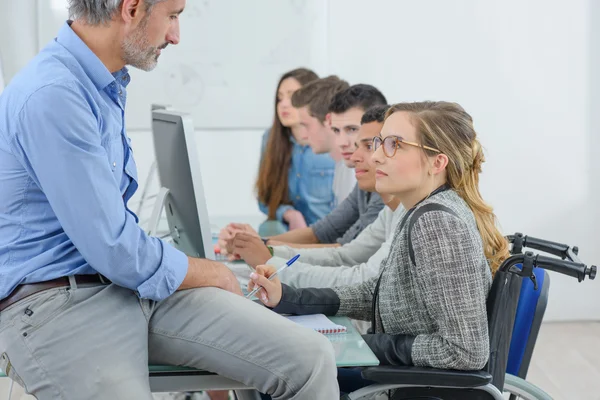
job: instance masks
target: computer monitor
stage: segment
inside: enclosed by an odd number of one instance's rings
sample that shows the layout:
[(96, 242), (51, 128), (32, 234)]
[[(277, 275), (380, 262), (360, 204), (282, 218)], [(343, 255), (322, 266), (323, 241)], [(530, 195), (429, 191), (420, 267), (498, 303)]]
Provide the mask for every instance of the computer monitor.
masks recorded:
[(215, 257), (199, 162), (194, 137), (194, 125), (190, 115), (173, 110), (161, 109), (154, 109), (152, 113), (152, 130), (159, 180), (162, 187), (157, 197), (150, 224), (150, 234), (154, 234), (164, 207), (173, 244), (180, 250), (189, 256), (203, 258), (214, 259)]

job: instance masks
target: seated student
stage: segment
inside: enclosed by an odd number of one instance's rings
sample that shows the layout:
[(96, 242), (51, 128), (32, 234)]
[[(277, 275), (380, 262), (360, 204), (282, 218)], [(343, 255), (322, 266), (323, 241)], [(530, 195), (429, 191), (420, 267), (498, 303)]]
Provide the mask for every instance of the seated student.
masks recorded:
[[(324, 79), (307, 85), (294, 94), (293, 99), (297, 104), (310, 104), (300, 109), (301, 118), (307, 127), (307, 132), (311, 146), (316, 152), (326, 151), (339, 143), (338, 150), (345, 153), (344, 167), (356, 173), (358, 178), (364, 171), (354, 171), (347, 143), (353, 142), (361, 123), (362, 114), (373, 106), (385, 104), (385, 98), (381, 92), (372, 86), (363, 84), (355, 85), (336, 94), (326, 109), (321, 101), (325, 96), (327, 85)], [(350, 196), (328, 215), (310, 227), (288, 232), (270, 238), (276, 242), (289, 243), (296, 247), (317, 247), (321, 244), (337, 246), (352, 241), (367, 226), (374, 221), (383, 206), (380, 196), (374, 192), (374, 183), (369, 179), (359, 179)], [(233, 224), (221, 230), (219, 245), (227, 251), (231, 251), (231, 242), (237, 231), (255, 232), (247, 225)], [(323, 116), (328, 115), (332, 129), (328, 134), (326, 126), (320, 123), (318, 117), (306, 116), (308, 107), (312, 115)], [(333, 142), (326, 137), (333, 137)]]
[[(311, 227), (313, 233), (319, 243), (337, 243), (342, 244), (350, 242), (367, 226), (374, 221), (384, 205), (380, 196), (376, 192), (371, 179), (359, 179), (366, 172), (360, 169), (356, 170), (351, 158), (355, 148), (355, 143), (361, 124), (362, 117), (366, 111), (375, 106), (387, 104), (387, 100), (381, 92), (373, 86), (364, 84), (357, 84), (335, 95), (329, 105), (328, 110), (330, 117), (331, 130), (335, 136), (334, 144), (341, 154), (345, 166), (360, 183), (355, 185), (346, 200), (327, 217), (320, 220)], [(303, 101), (296, 99), (297, 103)]]
[(264, 304), (280, 313), (303, 314), (313, 313), (336, 314), (372, 321), (373, 331), (363, 337), (382, 364), (426, 366), (446, 369), (479, 370), (486, 364), (489, 353), (489, 340), (486, 311), (486, 298), (491, 285), (492, 275), (508, 255), (508, 244), (495, 225), (495, 217), (490, 206), (483, 201), (479, 192), (478, 182), (484, 157), (470, 117), (458, 104), (441, 102), (395, 104), (389, 112), (380, 136), (375, 139), (373, 161), (377, 166), (377, 190), (381, 193), (398, 195), (407, 212), (395, 232), (389, 256), (384, 260), (379, 277), (359, 285), (320, 289), (294, 289), (275, 280), (266, 279), (275, 271), (272, 266), (259, 266), (251, 278), (250, 290), (257, 284), (263, 287), (258, 294)]
[(277, 87), (273, 125), (263, 136), (261, 161), (256, 186), (260, 210), (268, 216), (268, 221), (259, 228), (260, 235), (271, 236), (312, 224), (330, 212), (333, 204), (333, 190), (323, 190), (323, 188), (332, 188), (333, 180), (334, 161), (328, 154), (316, 155), (308, 145), (299, 121), (298, 112), (291, 104), (292, 94), (304, 85), (319, 78), (316, 74), (308, 69), (301, 68), (286, 73), (281, 77)]
[[(281, 281), (293, 287), (331, 287), (361, 283), (378, 275), (381, 261), (388, 255), (394, 228), (404, 213), (404, 208), (399, 206), (399, 199), (383, 194), (386, 205), (376, 220), (360, 233), (356, 239), (338, 248), (315, 248), (297, 249), (286, 246), (278, 246), (271, 248), (274, 255), (271, 259), (271, 253), (259, 238), (250, 234), (246, 238), (241, 234), (236, 237), (234, 251), (240, 254), (252, 266), (267, 263), (274, 265), (281, 265), (296, 254), (300, 254), (301, 258), (293, 267), (280, 276)], [(359, 177), (360, 181), (371, 180), (371, 185), (375, 186), (375, 166), (370, 163), (372, 152), (372, 138), (380, 133), (388, 106), (376, 106), (365, 113), (362, 118), (362, 123), (356, 142), (356, 149), (352, 156), (356, 168), (365, 171)]]
[(336, 161), (333, 190), (335, 195), (335, 205), (339, 204), (347, 197), (355, 183), (352, 172), (352, 178), (349, 190), (335, 183), (339, 182), (340, 178), (340, 170), (338, 167), (342, 162), (340, 153), (335, 147), (335, 138), (331, 129), (331, 122), (328, 108), (336, 94), (350, 87), (347, 82), (339, 79), (337, 76), (329, 76), (312, 82), (294, 93), (292, 97), (292, 104), (298, 111), (300, 123), (305, 129), (306, 138), (313, 151), (317, 154), (330, 154), (332, 158)]

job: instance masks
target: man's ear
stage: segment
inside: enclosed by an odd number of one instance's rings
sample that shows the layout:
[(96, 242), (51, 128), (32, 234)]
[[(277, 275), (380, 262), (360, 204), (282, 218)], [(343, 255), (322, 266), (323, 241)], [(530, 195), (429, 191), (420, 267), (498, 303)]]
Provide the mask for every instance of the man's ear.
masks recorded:
[(136, 21), (140, 20), (144, 12), (143, 8), (144, 4), (143, 0), (123, 0), (121, 7), (121, 17), (125, 23), (136, 24)]
[(332, 121), (331, 117), (331, 113), (327, 113), (325, 117), (325, 119), (323, 123), (327, 128), (331, 128)]

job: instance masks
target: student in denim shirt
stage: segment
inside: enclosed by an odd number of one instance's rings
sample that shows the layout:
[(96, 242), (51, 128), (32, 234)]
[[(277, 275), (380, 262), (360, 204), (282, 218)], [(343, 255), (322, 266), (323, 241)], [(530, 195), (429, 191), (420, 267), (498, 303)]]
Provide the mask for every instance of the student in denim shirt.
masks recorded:
[(256, 184), (259, 207), (268, 217), (268, 221), (260, 227), (261, 234), (270, 235), (308, 226), (329, 213), (334, 206), (333, 181), (334, 161), (328, 154), (316, 155), (307, 144), (305, 134), (300, 126), (297, 110), (291, 106), (291, 95), (303, 85), (318, 78), (314, 72), (301, 68), (285, 73), (279, 81), (276, 97), (276, 109), (273, 125), (263, 136), (261, 151), (262, 154), (258, 178)]

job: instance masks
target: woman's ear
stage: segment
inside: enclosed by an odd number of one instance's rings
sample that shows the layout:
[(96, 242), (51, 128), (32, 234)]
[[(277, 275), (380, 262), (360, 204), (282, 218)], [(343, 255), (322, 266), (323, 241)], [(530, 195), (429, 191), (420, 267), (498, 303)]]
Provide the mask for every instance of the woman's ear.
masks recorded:
[(433, 161), (431, 164), (430, 174), (432, 175), (436, 175), (444, 171), (446, 168), (448, 164), (449, 160), (446, 154), (438, 154), (433, 157)]

